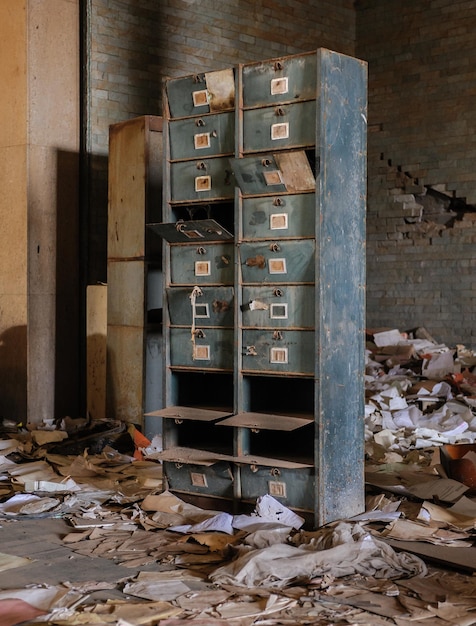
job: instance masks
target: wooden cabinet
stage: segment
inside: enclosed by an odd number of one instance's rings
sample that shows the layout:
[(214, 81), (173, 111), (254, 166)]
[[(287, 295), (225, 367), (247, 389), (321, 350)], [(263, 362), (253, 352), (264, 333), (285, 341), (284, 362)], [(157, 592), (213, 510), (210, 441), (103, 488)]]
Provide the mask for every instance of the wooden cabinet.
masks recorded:
[(268, 493), (299, 512), (316, 526), (361, 512), (364, 507), (364, 337), (366, 155), (366, 63), (322, 48), (308, 53), (242, 65), (226, 70), (166, 81), (164, 99), (164, 222), (150, 226), (166, 240), (164, 248), (164, 391), (165, 409), (153, 412), (164, 420), (164, 471), (168, 487), (185, 496), (202, 496), (214, 506), (238, 510), (253, 505), (257, 497)]
[(107, 357), (106, 361), (107, 377), (107, 416), (144, 426), (144, 412), (161, 402), (161, 323), (154, 324), (154, 319), (161, 308), (161, 279), (162, 252), (160, 241), (147, 231), (146, 224), (161, 219), (163, 159), (162, 118), (155, 116), (144, 116), (111, 125), (109, 137), (108, 204)]

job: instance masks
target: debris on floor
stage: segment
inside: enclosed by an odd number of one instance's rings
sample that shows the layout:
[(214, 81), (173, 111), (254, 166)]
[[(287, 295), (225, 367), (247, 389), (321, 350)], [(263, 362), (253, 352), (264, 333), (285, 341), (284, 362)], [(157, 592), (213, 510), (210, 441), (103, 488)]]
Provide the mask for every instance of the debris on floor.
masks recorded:
[[(3, 530), (26, 519), (63, 518), (71, 530), (62, 537), (62, 544), (85, 559), (106, 558), (130, 572), (113, 583), (99, 580), (65, 581), (55, 586), (33, 581), (22, 589), (0, 589), (0, 623), (4, 626), (19, 624), (149, 626), (282, 626), (350, 624), (409, 626), (416, 623), (469, 626), (476, 623), (476, 508), (476, 373), (476, 354), (460, 345), (455, 351), (436, 343), (423, 328), (405, 334), (394, 328), (368, 332), (366, 379), (366, 512), (350, 520), (340, 520), (314, 531), (304, 530), (303, 519), (267, 494), (257, 500), (253, 514), (239, 515), (201, 509), (162, 489), (159, 436), (149, 443), (135, 428), (110, 420), (100, 423), (65, 421), (31, 432), (10, 427), (0, 440), (0, 523)], [(10, 554), (6, 543), (0, 556), (0, 573), (23, 567), (27, 576), (30, 559)], [(98, 590), (106, 594), (107, 600), (97, 598)]]

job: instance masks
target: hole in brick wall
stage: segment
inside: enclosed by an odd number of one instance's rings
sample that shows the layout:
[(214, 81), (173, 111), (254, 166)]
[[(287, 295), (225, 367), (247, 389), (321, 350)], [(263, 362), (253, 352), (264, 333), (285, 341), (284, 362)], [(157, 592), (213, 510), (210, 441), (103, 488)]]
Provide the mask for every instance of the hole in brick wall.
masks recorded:
[(415, 194), (415, 201), (423, 207), (422, 216), (423, 221), (431, 222), (443, 225), (447, 228), (451, 228), (455, 221), (462, 219), (463, 215), (468, 212), (472, 212), (476, 211), (476, 207), (472, 205), (467, 204), (464, 198), (459, 198), (438, 189), (439, 186), (424, 186), (424, 193), (419, 194)]

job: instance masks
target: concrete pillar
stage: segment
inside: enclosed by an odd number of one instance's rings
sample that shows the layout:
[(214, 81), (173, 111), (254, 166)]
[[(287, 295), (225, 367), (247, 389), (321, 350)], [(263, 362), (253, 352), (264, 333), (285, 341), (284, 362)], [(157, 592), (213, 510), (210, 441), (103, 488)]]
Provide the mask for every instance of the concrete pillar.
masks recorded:
[(46, 419), (75, 413), (78, 405), (78, 214), (80, 67), (79, 0), (0, 0), (0, 121), (0, 361), (0, 417), (37, 424)]

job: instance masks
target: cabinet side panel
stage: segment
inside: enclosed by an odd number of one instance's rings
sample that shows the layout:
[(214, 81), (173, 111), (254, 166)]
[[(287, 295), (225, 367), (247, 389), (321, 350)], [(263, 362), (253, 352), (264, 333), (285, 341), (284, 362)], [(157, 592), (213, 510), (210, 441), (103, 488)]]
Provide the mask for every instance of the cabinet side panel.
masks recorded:
[(319, 242), (316, 258), (316, 274), (320, 279), (317, 293), (316, 322), (319, 348), (316, 359), (316, 427), (317, 501), (317, 525), (354, 515), (364, 510), (364, 345), (365, 305), (365, 216), (366, 168), (366, 64), (361, 61), (321, 49), (318, 65), (320, 92), (317, 119), (320, 135), (317, 155), (320, 170), (317, 175), (318, 205), (316, 228)]

